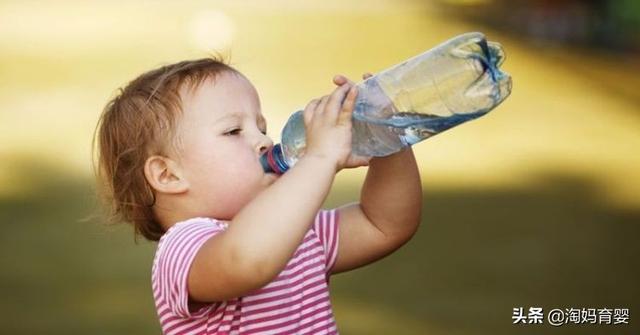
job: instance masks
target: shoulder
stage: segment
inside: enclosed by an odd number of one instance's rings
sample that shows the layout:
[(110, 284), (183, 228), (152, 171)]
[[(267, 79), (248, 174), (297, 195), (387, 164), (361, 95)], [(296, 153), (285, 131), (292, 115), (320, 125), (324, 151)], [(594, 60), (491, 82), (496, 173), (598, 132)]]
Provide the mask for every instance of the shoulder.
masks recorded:
[(156, 256), (160, 256), (164, 254), (176, 252), (180, 246), (188, 245), (200, 242), (204, 239), (205, 240), (219, 232), (225, 230), (228, 226), (227, 222), (211, 218), (201, 217), (198, 217), (178, 222), (169, 228), (165, 234), (160, 239), (157, 246)]
[(218, 220), (213, 218), (203, 217), (196, 217), (181, 221), (176, 223), (168, 229), (166, 233), (163, 235), (159, 241), (160, 244), (165, 240), (169, 240), (186, 233), (196, 231), (201, 229), (218, 230), (223, 230), (227, 228), (228, 224), (224, 221)]
[(330, 210), (320, 210), (316, 216), (312, 228), (315, 233), (317, 238), (321, 245), (324, 252), (326, 270), (329, 271), (333, 266), (337, 257), (337, 251), (339, 243), (338, 233), (339, 217), (338, 209), (332, 209)]
[(189, 295), (187, 287), (188, 273), (197, 252), (206, 241), (226, 228), (226, 222), (208, 218), (194, 218), (173, 224), (159, 240), (157, 247), (152, 269), (152, 280), (154, 295), (157, 305), (166, 305), (175, 316), (184, 318), (192, 316), (189, 306)]

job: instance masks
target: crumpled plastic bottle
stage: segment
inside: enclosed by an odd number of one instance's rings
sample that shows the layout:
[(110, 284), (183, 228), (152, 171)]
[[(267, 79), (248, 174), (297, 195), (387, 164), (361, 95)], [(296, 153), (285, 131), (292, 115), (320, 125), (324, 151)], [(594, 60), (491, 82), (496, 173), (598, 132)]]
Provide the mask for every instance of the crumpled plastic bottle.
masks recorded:
[[(377, 74), (357, 84), (359, 92), (353, 114), (352, 153), (362, 156), (386, 156), (467, 121), (477, 118), (491, 111), (509, 96), (512, 86), (511, 76), (499, 69), (505, 58), (505, 54), (499, 43), (487, 41), (482, 33), (474, 32), (457, 36), (421, 54)], [(260, 158), (264, 171), (282, 174), (295, 164), (304, 153), (305, 145), (305, 130), (302, 112), (300, 109), (290, 117), (282, 132), (282, 143), (274, 146)]]

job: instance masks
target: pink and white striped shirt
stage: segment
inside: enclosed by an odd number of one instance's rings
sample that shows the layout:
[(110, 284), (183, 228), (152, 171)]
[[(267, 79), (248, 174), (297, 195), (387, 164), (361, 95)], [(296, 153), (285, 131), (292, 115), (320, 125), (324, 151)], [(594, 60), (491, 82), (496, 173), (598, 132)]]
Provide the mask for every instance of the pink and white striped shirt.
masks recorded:
[(187, 277), (190, 266), (198, 250), (209, 238), (224, 231), (227, 226), (225, 222), (207, 218), (196, 218), (180, 222), (171, 227), (159, 241), (152, 268), (152, 284), (156, 308), (162, 329), (164, 334), (338, 334), (330, 302), (328, 286), (330, 270), (336, 261), (338, 242), (338, 216), (336, 210), (321, 210), (316, 216), (314, 222), (283, 271), (271, 283), (245, 296), (225, 301), (204, 305), (194, 310), (190, 310), (187, 286)]

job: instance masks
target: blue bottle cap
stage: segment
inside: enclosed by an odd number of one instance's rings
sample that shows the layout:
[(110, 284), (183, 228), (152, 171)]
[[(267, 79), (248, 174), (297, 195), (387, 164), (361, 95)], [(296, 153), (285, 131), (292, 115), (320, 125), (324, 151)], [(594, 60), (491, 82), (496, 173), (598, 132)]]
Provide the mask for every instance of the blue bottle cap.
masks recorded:
[(267, 173), (275, 173), (280, 175), (287, 171), (289, 168), (288, 164), (286, 163), (282, 154), (282, 149), (280, 144), (276, 144), (276, 145), (266, 151), (260, 158), (260, 162), (264, 171)]

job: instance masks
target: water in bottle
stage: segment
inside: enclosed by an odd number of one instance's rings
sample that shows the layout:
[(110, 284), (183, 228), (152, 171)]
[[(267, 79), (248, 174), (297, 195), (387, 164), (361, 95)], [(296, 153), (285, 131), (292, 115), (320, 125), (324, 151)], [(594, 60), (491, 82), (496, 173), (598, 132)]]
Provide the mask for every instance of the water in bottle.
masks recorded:
[[(460, 35), (426, 52), (379, 73), (357, 84), (358, 94), (353, 114), (352, 153), (361, 156), (384, 156), (389, 155), (457, 125), (484, 115), (501, 103), (511, 92), (511, 77), (499, 69), (505, 57), (502, 47), (498, 43), (487, 41), (484, 35), (476, 32)], [(304, 153), (305, 143), (305, 131), (302, 111), (298, 111), (290, 117), (282, 132), (282, 143), (275, 146), (260, 158), (266, 172), (285, 173)]]

